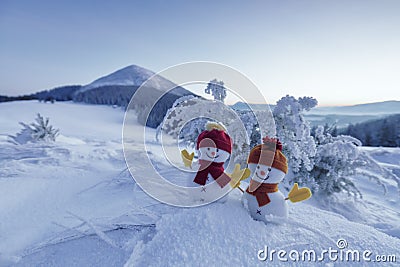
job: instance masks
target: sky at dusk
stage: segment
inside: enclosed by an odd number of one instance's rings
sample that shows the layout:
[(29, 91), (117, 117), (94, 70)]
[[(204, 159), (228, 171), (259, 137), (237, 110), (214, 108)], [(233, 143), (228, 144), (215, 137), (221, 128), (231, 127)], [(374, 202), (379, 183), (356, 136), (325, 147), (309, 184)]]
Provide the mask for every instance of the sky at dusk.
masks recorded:
[(163, 1), (17, 1), (1, 0), (0, 5), (0, 95), (19, 95), (71, 84), (87, 84), (98, 78), (131, 64), (135, 64), (157, 72), (176, 64), (191, 61), (209, 61), (222, 63), (241, 71), (255, 83), (270, 102), (274, 102), (284, 95), (312, 96), (318, 99), (320, 105), (345, 105), (400, 99), (400, 1), (394, 0), (371, 1), (367, 0), (310, 1), (306, 0), (280, 1), (185, 1), (181, 0)]

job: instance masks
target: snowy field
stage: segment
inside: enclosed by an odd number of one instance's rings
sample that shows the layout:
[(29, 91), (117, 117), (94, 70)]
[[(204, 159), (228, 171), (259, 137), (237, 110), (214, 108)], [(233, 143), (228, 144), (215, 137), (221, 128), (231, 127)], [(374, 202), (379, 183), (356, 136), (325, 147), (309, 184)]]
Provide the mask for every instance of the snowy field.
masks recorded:
[[(289, 219), (279, 224), (266, 225), (262, 222), (254, 221), (240, 203), (241, 191), (233, 190), (224, 200), (198, 208), (176, 208), (158, 202), (145, 194), (134, 182), (126, 168), (121, 143), (124, 112), (118, 108), (64, 102), (51, 104), (28, 101), (0, 103), (0, 266), (226, 266), (263, 266), (267, 265), (290, 266), (342, 266), (346, 264), (357, 266), (397, 266), (400, 261), (400, 216), (399, 193), (395, 182), (384, 178), (387, 193), (376, 183), (361, 176), (353, 177), (354, 182), (363, 194), (363, 199), (357, 202), (340, 195), (329, 202), (317, 195), (302, 203), (289, 204)], [(19, 120), (28, 124), (34, 120), (37, 113), (50, 118), (50, 123), (61, 131), (56, 143), (16, 145), (9, 143), (7, 135), (14, 134), (20, 130)], [(381, 163), (400, 176), (400, 148), (364, 148)], [(338, 250), (338, 259), (330, 259), (326, 253), (323, 262), (293, 261), (288, 257), (289, 251), (298, 251), (301, 257), (303, 250), (315, 250), (318, 258), (324, 250)], [(176, 183), (189, 178), (170, 170), (166, 161), (155, 152), (153, 158), (159, 171)], [(362, 258), (364, 250), (372, 251), (368, 257), (372, 261), (347, 262), (339, 257), (349, 250), (358, 250)], [(267, 254), (262, 251), (267, 245), (269, 254), (272, 250), (285, 250), (287, 261), (279, 260), (276, 253), (264, 261), (259, 260)], [(375, 256), (386, 256), (395, 255), (397, 263), (378, 263)], [(338, 239), (348, 246), (339, 249), (337, 245)], [(143, 126), (133, 125), (134, 130), (143, 131)]]

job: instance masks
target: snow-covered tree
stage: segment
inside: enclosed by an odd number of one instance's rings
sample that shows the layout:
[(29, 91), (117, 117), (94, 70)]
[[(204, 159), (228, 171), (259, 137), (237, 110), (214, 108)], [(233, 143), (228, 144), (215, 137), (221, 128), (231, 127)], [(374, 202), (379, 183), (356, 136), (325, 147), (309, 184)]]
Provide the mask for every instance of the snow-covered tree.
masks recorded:
[(269, 110), (262, 111), (258, 110), (257, 111), (249, 110), (236, 110), (235, 112), (238, 114), (245, 128), (250, 140), (250, 148), (262, 143), (262, 137), (267, 136), (276, 136), (275, 126), (272, 114)]
[(72, 85), (70, 86), (63, 86), (55, 88), (50, 90), (46, 90), (33, 94), (32, 96), (36, 98), (40, 101), (45, 101), (43, 102), (52, 101), (68, 101), (72, 100), (74, 95), (81, 87), (80, 85)]
[(354, 196), (362, 196), (349, 177), (355, 174), (362, 163), (359, 159), (359, 146), (362, 144), (357, 139), (347, 136), (341, 136), (333, 137), (330, 133), (330, 127), (319, 126), (314, 129), (314, 138), (311, 134), (310, 124), (304, 118), (303, 112), (308, 110), (317, 105), (317, 101), (313, 98), (305, 97), (297, 99), (291, 96), (286, 96), (279, 100), (273, 112), (277, 128), (277, 135), (284, 145), (284, 152), (289, 161), (289, 168), (290, 172), (288, 176), (288, 183), (299, 182), (312, 188), (314, 192), (319, 192), (326, 196), (328, 196), (334, 193), (345, 192)]
[(249, 145), (249, 137), (244, 126), (244, 125), (237, 114), (219, 101), (212, 101), (201, 98), (190, 96), (185, 96), (175, 101), (172, 107), (167, 113), (163, 121), (159, 126), (157, 130), (157, 137), (160, 141), (160, 135), (165, 133), (183, 141), (193, 149), (194, 149), (198, 134), (205, 129), (203, 122), (210, 121), (216, 121), (226, 126), (228, 133), (234, 142), (232, 152), (234, 162), (245, 162), (250, 148)]
[(238, 110), (234, 112), (236, 112), (240, 118), (243, 124), (250, 139), (250, 147), (252, 147), (260, 143), (261, 141), (261, 137), (259, 129), (259, 126), (255, 115), (252, 111), (248, 110), (244, 110), (242, 111)]
[(205, 126), (208, 121), (214, 121), (210, 119), (204, 117), (200, 117), (192, 120), (188, 122), (184, 125), (179, 133), (178, 139), (185, 141), (185, 146), (194, 148), (195, 146), (198, 135), (205, 130)]
[(318, 126), (315, 131), (315, 138), (317, 150), (314, 160), (314, 166), (310, 173), (316, 183), (312, 184), (317, 191), (322, 192), (329, 195), (334, 193), (345, 192), (353, 196), (361, 196), (360, 191), (355, 186), (350, 177), (357, 173), (357, 168), (361, 167), (362, 163), (359, 159), (361, 142), (353, 137), (340, 135), (341, 136), (333, 137), (324, 126)]
[(13, 142), (19, 144), (24, 144), (30, 142), (35, 142), (42, 141), (47, 142), (54, 141), (59, 133), (59, 130), (52, 127), (52, 125), (49, 125), (49, 118), (44, 119), (40, 114), (38, 114), (34, 122), (30, 124), (26, 124), (22, 122), (19, 123), (24, 127), (21, 131), (14, 136), (10, 136)]
[[(190, 127), (190, 125), (184, 125), (187, 123), (191, 124), (191, 122), (195, 123), (193, 119), (197, 117), (193, 117), (185, 122), (183, 122), (181, 118), (177, 117), (181, 112), (180, 110), (184, 107), (192, 105), (195, 101), (194, 96), (183, 96), (183, 97), (176, 99), (171, 108), (167, 112), (162, 121), (158, 126), (156, 130), (156, 138), (159, 142), (161, 134), (165, 133), (171, 135), (175, 138), (179, 138), (181, 129), (186, 126), (186, 127)], [(194, 141), (194, 137), (187, 135), (182, 138), (186, 138), (183, 140), (189, 144)], [(180, 129), (176, 128), (180, 125)]]
[(355, 124), (356, 125), (350, 125), (344, 129), (339, 130), (338, 132), (343, 134), (350, 135), (362, 141), (363, 145), (368, 146), (375, 146), (396, 147), (400, 146), (400, 114), (395, 114), (382, 118), (378, 119)]
[(361, 145), (361, 141), (353, 137), (344, 135), (332, 136), (329, 130), (319, 125), (315, 131), (315, 139), (317, 147), (317, 152), (314, 161), (314, 166), (310, 173), (315, 181), (315, 185), (319, 192), (329, 195), (334, 193), (345, 192), (354, 197), (362, 197), (361, 193), (354, 184), (351, 177), (357, 174), (360, 174), (373, 180), (379, 185), (383, 187), (384, 192), (387, 192), (382, 177), (395, 180), (400, 187), (400, 180), (389, 170), (379, 165), (367, 152), (360, 149)]
[(353, 197), (362, 197), (360, 192), (352, 181), (352, 177), (360, 174), (374, 180), (379, 185), (386, 189), (381, 177), (389, 178), (395, 180), (398, 184), (400, 189), (400, 181), (391, 171), (380, 165), (364, 151), (360, 149), (361, 143), (358, 139), (344, 135), (333, 136), (334, 128), (326, 126), (318, 126), (313, 131), (313, 137), (310, 133), (310, 127), (308, 122), (304, 119), (303, 112), (308, 110), (317, 104), (316, 100), (309, 97), (305, 97), (297, 99), (291, 96), (287, 96), (279, 100), (273, 112), (277, 129), (277, 137), (281, 140), (284, 145), (284, 152), (289, 161), (289, 173), (287, 177), (289, 183), (299, 182), (312, 188), (314, 192), (318, 192), (327, 197), (334, 195), (334, 193), (346, 192)]
[(227, 95), (226, 90), (225, 86), (224, 88), (224, 83), (223, 81), (219, 81), (216, 79), (212, 79), (208, 84), (205, 90), (205, 93), (208, 94), (212, 94), (214, 98), (214, 100), (224, 102), (225, 99)]
[(276, 126), (277, 136), (284, 145), (283, 153), (288, 157), (291, 174), (287, 176), (292, 180), (291, 182), (309, 183), (312, 178), (310, 172), (314, 165), (313, 159), (316, 154), (316, 145), (311, 134), (310, 124), (305, 119), (302, 111), (307, 111), (318, 104), (315, 98), (305, 97), (297, 99), (292, 96), (287, 95), (279, 100), (273, 111)]

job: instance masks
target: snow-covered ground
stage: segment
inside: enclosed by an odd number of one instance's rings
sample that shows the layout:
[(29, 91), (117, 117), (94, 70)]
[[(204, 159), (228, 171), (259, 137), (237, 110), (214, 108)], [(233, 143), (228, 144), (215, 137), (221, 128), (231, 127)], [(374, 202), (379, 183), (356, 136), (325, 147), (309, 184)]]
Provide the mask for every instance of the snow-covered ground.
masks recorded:
[[(314, 250), (318, 256), (325, 250), (338, 250), (337, 256), (344, 255), (347, 250), (359, 250), (362, 259), (362, 252), (371, 250), (370, 260), (375, 260), (376, 255), (395, 255), (398, 263), (400, 259), (400, 214), (399, 193), (394, 181), (386, 180), (387, 194), (373, 181), (360, 177), (354, 177), (354, 181), (363, 194), (363, 200), (356, 202), (343, 197), (327, 203), (318, 195), (303, 203), (290, 204), (289, 220), (278, 224), (266, 225), (262, 222), (254, 221), (240, 203), (240, 191), (234, 190), (222, 201), (196, 208), (179, 208), (162, 204), (145, 194), (134, 182), (126, 168), (121, 143), (124, 112), (118, 108), (70, 103), (66, 102), (51, 104), (30, 101), (0, 103), (0, 266), (227, 266), (301, 265), (322, 264), (307, 261), (293, 262), (288, 255), (295, 257), (297, 250), (300, 254), (305, 250)], [(32, 122), (38, 112), (45, 117), (50, 117), (50, 123), (61, 130), (56, 143), (17, 145), (7, 142), (7, 135), (17, 133), (20, 128), (18, 121)], [(365, 148), (377, 160), (400, 175), (400, 148)], [(188, 177), (170, 169), (166, 161), (155, 151), (152, 158), (159, 172), (166, 176), (168, 180), (178, 183)], [(271, 260), (261, 261), (265, 245), (270, 250), (285, 250), (288, 261), (280, 261), (276, 252)], [(331, 260), (326, 252), (323, 265), (340, 267), (346, 263), (344, 259)], [(347, 248), (339, 249), (336, 243), (341, 239), (347, 243)], [(133, 131), (144, 131), (141, 125), (131, 125)], [(362, 260), (351, 265), (364, 265), (368, 263)], [(379, 264), (371, 261), (370, 266)], [(150, 128), (146, 132), (155, 133)], [(138, 168), (141, 163), (138, 156)]]

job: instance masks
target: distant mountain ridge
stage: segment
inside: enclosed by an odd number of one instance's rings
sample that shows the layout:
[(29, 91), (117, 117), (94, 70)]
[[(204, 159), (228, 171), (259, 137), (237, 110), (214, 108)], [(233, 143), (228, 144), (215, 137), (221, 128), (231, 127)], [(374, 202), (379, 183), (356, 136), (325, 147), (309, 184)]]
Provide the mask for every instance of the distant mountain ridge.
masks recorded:
[[(322, 107), (318, 106), (312, 109), (305, 114), (312, 115), (325, 115), (332, 114), (339, 115), (343, 114), (350, 115), (374, 115), (381, 114), (379, 115), (390, 114), (400, 114), (400, 101), (394, 100), (387, 101), (377, 102), (372, 103), (360, 104), (348, 106), (342, 106)], [(268, 105), (272, 110), (276, 105), (254, 104), (247, 104), (243, 102), (238, 102), (231, 106), (232, 108), (240, 110), (245, 110), (250, 107), (255, 110), (260, 110), (265, 109)]]
[(360, 104), (348, 106), (343, 106), (321, 107), (317, 107), (313, 109), (308, 113), (313, 114), (339, 114), (366, 115), (389, 114), (396, 114), (400, 113), (400, 101), (392, 100), (387, 101), (377, 102), (372, 103)]
[[(392, 100), (388, 101), (378, 102), (373, 103), (361, 104), (350, 106), (316, 107), (305, 113), (305, 118), (309, 121), (312, 126), (329, 124), (327, 125), (335, 125), (340, 128), (346, 127), (351, 124), (360, 123), (372, 120), (380, 119), (395, 114), (400, 114), (400, 101)], [(268, 108), (272, 110), (274, 109), (275, 105), (258, 104), (247, 104), (242, 102), (238, 102), (231, 106), (232, 108), (238, 110), (249, 110), (250, 108), (254, 110), (264, 110)]]

